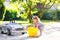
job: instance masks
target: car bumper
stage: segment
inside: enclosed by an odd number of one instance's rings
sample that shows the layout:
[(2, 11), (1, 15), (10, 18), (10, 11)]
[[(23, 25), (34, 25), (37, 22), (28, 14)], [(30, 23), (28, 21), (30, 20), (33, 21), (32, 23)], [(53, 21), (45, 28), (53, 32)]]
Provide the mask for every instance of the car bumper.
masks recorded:
[(11, 31), (11, 34), (14, 35), (23, 35), (21, 34), (26, 32), (27, 31), (21, 30), (19, 31)]

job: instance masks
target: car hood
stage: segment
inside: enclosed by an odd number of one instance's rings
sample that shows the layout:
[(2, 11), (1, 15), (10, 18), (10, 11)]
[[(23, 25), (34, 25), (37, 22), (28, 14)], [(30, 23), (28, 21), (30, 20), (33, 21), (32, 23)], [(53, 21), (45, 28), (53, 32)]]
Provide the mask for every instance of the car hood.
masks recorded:
[(10, 25), (10, 27), (15, 28), (23, 28), (23, 26), (21, 25)]

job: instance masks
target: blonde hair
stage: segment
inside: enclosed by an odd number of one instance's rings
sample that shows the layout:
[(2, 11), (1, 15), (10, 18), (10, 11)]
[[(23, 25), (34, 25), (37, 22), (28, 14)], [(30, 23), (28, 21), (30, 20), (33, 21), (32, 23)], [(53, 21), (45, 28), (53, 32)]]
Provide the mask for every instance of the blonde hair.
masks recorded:
[(34, 16), (33, 15), (32, 20), (35, 19), (39, 20), (37, 21), (41, 23), (40, 18), (38, 16)]

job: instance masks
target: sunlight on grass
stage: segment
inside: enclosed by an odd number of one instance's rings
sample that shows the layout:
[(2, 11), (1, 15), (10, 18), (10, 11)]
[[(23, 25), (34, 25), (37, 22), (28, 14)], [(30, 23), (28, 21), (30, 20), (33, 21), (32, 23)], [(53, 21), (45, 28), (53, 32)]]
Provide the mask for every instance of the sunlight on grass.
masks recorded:
[[(28, 24), (28, 21), (16, 21), (16, 23), (23, 24)], [(9, 21), (0, 21), (0, 24), (7, 23), (11, 22)]]
[[(49, 24), (56, 23), (56, 21), (46, 20), (41, 20), (43, 24)], [(16, 23), (23, 24), (31, 24), (27, 21), (16, 21)], [(7, 23), (11, 22), (9, 21), (0, 21), (0, 24)]]

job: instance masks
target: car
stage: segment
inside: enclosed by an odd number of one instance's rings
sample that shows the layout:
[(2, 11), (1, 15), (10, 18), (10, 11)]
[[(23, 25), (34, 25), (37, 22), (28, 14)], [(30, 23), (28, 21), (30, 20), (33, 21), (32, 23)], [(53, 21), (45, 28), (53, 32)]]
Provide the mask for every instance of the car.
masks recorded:
[(8, 35), (19, 34), (24, 34), (24, 33), (23, 29), (24, 31), (24, 26), (17, 23), (9, 22), (11, 23), (4, 24), (1, 28), (1, 32), (2, 34), (6, 33)]

